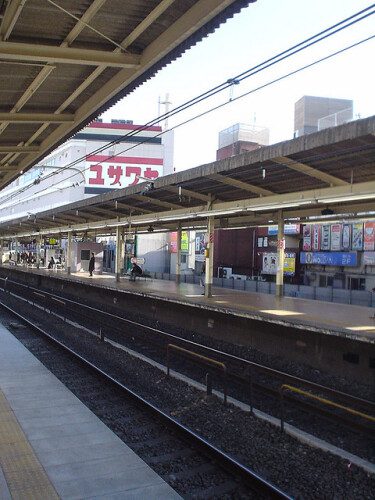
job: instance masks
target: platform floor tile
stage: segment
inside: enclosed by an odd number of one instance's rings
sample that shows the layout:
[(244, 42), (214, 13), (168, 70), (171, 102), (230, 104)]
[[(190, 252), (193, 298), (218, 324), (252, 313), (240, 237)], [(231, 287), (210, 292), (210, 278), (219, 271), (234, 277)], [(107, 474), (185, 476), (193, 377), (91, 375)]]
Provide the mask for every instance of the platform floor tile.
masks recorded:
[(181, 497), (84, 405), (20, 343), (0, 323), (0, 500), (18, 499), (22, 500), (81, 499), (177, 499)]

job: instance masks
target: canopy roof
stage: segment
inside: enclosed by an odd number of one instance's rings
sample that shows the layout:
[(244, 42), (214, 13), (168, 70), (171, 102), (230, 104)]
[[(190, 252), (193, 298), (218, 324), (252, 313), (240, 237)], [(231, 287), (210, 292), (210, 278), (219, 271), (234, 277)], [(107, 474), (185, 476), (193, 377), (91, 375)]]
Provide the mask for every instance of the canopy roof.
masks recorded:
[(69, 231), (108, 234), (118, 225), (144, 231), (151, 225), (156, 230), (173, 230), (177, 227), (194, 228), (205, 226), (207, 216), (214, 216), (219, 227), (232, 227), (265, 224), (280, 217), (280, 210), (285, 219), (304, 218), (311, 216), (321, 216), (322, 210), (329, 209), (332, 213), (326, 217), (337, 218), (343, 214), (347, 218), (375, 212), (375, 116), (343, 125), (232, 157), (160, 178), (151, 183), (146, 182), (133, 186), (113, 191), (38, 214), (30, 218), (25, 217), (0, 224), (0, 237), (33, 236), (40, 234), (65, 234)]
[(0, 5), (0, 190), (106, 109), (128, 94), (158, 71), (254, 0), (24, 0), (3, 0)]

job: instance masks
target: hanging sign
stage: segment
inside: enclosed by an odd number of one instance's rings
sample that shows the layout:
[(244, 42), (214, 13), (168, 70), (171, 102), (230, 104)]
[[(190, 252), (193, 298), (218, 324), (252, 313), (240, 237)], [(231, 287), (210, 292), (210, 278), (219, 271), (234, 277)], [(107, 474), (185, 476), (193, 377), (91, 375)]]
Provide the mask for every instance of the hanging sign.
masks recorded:
[(303, 228), (303, 250), (306, 251), (310, 251), (311, 249), (311, 225), (305, 225)]
[(335, 224), (331, 225), (331, 250), (334, 251), (341, 250), (341, 245), (342, 225), (340, 224)]
[(330, 249), (330, 237), (331, 233), (330, 229), (330, 225), (323, 225), (321, 228), (321, 245), (320, 249), (323, 251), (331, 250)]
[(320, 250), (321, 238), (321, 226), (317, 224), (316, 224), (312, 226), (312, 250), (314, 251), (318, 251)]
[(352, 228), (352, 250), (362, 250), (363, 248), (363, 223), (353, 223)]
[(375, 248), (375, 222), (370, 221), (364, 223), (364, 244), (363, 249), (366, 251), (373, 251)]
[(344, 223), (342, 227), (342, 249), (345, 250), (350, 250), (351, 248), (351, 224), (345, 223)]

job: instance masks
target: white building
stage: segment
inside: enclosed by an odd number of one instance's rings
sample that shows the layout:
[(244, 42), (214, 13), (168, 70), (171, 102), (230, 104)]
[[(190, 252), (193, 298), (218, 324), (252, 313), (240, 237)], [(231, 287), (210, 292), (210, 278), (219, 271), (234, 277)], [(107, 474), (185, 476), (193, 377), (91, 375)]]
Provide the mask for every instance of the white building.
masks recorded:
[(114, 189), (122, 188), (139, 183), (146, 179), (152, 180), (173, 172), (173, 131), (163, 134), (161, 126), (150, 126), (134, 125), (131, 121), (121, 120), (113, 120), (109, 123), (104, 123), (99, 120), (92, 123), (56, 149), (41, 162), (0, 192), (0, 221), (26, 216), (32, 217), (39, 212), (73, 202)]

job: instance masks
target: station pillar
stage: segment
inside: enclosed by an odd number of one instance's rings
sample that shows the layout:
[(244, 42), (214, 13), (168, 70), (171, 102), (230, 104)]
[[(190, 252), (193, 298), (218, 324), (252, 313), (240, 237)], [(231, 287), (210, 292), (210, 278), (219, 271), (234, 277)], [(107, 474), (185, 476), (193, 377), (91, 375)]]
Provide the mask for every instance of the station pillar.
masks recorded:
[(212, 297), (213, 270), (214, 245), (214, 224), (215, 220), (214, 217), (208, 217), (207, 224), (207, 229), (208, 237), (206, 249), (205, 270), (205, 297), (208, 298)]
[(72, 232), (70, 231), (69, 230), (67, 240), (66, 259), (66, 266), (67, 274), (70, 275), (71, 273), (71, 263), (72, 243)]
[(278, 225), (277, 248), (277, 263), (276, 286), (276, 297), (283, 297), (284, 293), (284, 262), (285, 248), (284, 225), (284, 221), (282, 211), (279, 211), (278, 218)]
[(37, 239), (36, 246), (36, 266), (38, 270), (40, 267), (40, 258), (41, 250), (42, 238), (40, 234)]
[(2, 265), (3, 261), (4, 245), (4, 241), (2, 238), (0, 241), (0, 266)]
[(177, 245), (176, 264), (176, 283), (179, 284), (181, 280), (181, 239), (182, 233), (181, 228), (179, 225), (177, 232)]
[(123, 257), (122, 246), (123, 248), (122, 241), (122, 230), (120, 226), (116, 226), (116, 248), (115, 269), (115, 273), (116, 281), (118, 282), (120, 281), (121, 271)]

